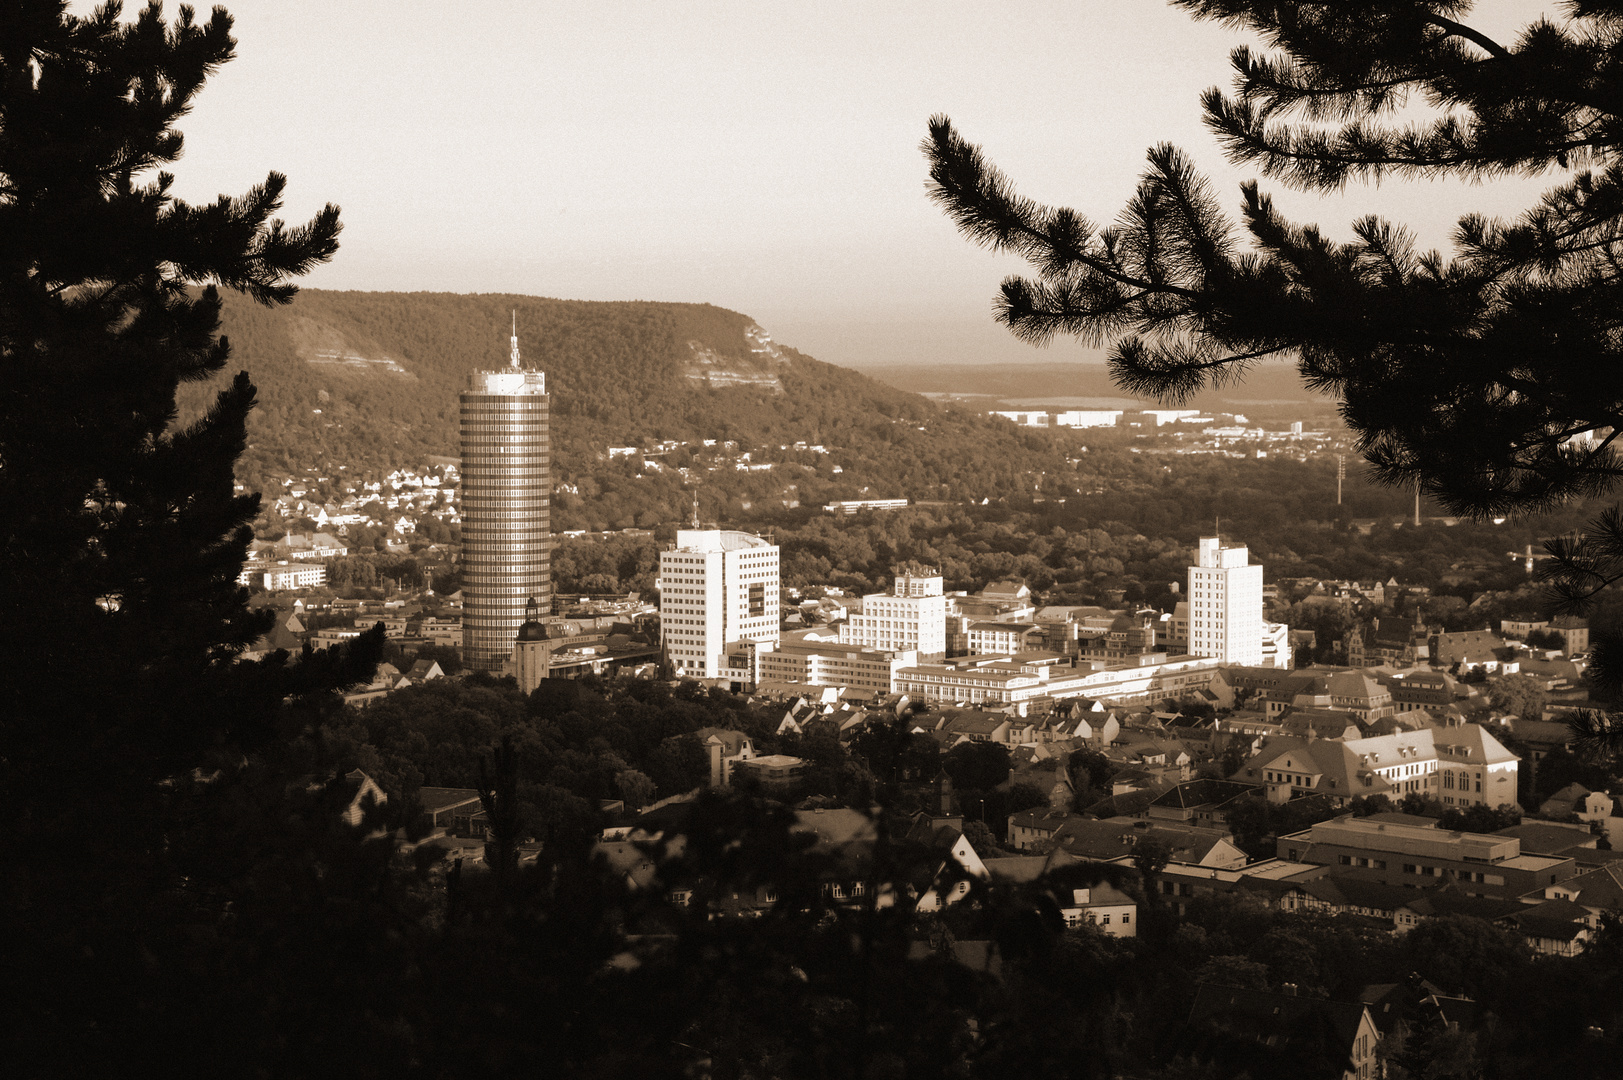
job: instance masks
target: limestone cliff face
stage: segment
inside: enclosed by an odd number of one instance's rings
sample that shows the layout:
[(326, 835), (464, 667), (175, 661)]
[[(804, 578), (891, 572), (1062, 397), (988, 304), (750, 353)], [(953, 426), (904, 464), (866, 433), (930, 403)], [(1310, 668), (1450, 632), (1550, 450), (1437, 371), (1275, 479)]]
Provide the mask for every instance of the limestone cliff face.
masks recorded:
[(331, 323), (302, 315), (289, 317), (287, 329), (288, 340), (297, 356), (310, 366), (353, 375), (382, 375), (416, 381), (417, 376), (401, 364), (401, 360), (390, 354), (368, 337), (345, 332)]
[(689, 356), (683, 366), (686, 378), (702, 382), (711, 387), (744, 386), (767, 390), (775, 394), (784, 393), (779, 371), (791, 362), (761, 327), (752, 323), (743, 331), (748, 348), (748, 357), (728, 357), (698, 340), (687, 340)]

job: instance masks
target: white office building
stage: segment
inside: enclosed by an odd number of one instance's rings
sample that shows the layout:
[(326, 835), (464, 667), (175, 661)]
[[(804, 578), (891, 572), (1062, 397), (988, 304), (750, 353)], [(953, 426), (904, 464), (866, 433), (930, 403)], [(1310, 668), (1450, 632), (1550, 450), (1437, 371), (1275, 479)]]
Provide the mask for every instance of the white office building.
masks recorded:
[(1263, 566), (1250, 564), (1246, 546), (1224, 546), (1218, 537), (1202, 537), (1195, 551), (1195, 564), (1188, 568), (1188, 653), (1193, 656), (1215, 658), (1226, 664), (1261, 666), (1263, 662), (1263, 623), (1262, 614)]
[(943, 659), (946, 651), (946, 603), (942, 576), (932, 568), (919, 568), (919, 572), (899, 571), (889, 592), (863, 596), (861, 614), (851, 614), (840, 628), (840, 644), (900, 653), (915, 652), (923, 664)]
[(732, 530), (678, 530), (675, 547), (660, 553), (659, 578), (661, 628), (666, 654), (678, 676), (719, 679), (727, 667), (728, 643), (779, 640), (779, 548), (758, 536)]

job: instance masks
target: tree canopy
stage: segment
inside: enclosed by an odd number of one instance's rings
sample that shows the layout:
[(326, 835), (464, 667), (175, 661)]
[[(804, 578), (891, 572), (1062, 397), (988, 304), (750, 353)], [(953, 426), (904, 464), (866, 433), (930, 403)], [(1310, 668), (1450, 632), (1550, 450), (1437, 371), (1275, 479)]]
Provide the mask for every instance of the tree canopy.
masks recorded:
[(1619, 264), (1623, 190), (1618, 151), (1623, 135), (1623, 4), (1572, 0), (1561, 23), (1540, 18), (1503, 43), (1462, 22), (1472, 5), (1458, 0), (1394, 0), (1334, 4), (1264, 0), (1173, 0), (1198, 18), (1221, 21), (1259, 36), (1271, 51), (1234, 50), (1234, 91), (1207, 90), (1202, 101), (1206, 121), (1231, 159), (1297, 190), (1333, 192), (1350, 182), (1455, 176), (1473, 180), (1557, 171), (1565, 177), (1513, 222), (1468, 213), (1457, 223), (1454, 257), (1419, 251), (1405, 226), (1373, 217), (1358, 220), (1349, 244), (1285, 219), (1255, 181), (1241, 187), (1242, 234), (1184, 152), (1165, 143), (1152, 149), (1139, 190), (1112, 226), (1101, 228), (1080, 212), (1032, 202), (943, 116), (932, 118), (924, 148), (930, 163), (930, 193), (970, 240), (1025, 257), (1036, 273), (1004, 280), (997, 315), (1019, 337), (1038, 343), (1062, 333), (1111, 344), (1110, 363), (1122, 388), (1178, 402), (1205, 385), (1237, 378), (1263, 358), (1293, 357), (1310, 386), (1335, 393), (1377, 477), (1422, 489), (1456, 512), (1484, 515), (1546, 508), (1568, 497), (1611, 489), (1621, 468), (1611, 442), (1623, 422)]
[[(232, 487), (256, 390), (244, 371), (228, 381), (197, 420), (177, 425), (177, 390), (223, 372), (232, 352), (218, 332), (221, 285), (264, 305), (288, 302), (297, 279), (337, 250), (338, 209), (330, 204), (303, 226), (276, 220), (286, 181), (276, 172), (242, 195), (191, 206), (171, 193), (183, 139), (176, 127), (209, 77), (235, 54), (229, 15), (218, 9), (203, 23), (185, 6), (171, 22), (154, 2), (127, 20), (116, 2), (75, 17), (60, 0), (19, 0), (0, 19), (0, 510), (0, 651), (8, 666), (0, 687), (0, 794), (15, 813), (0, 846), (11, 864), (30, 866), (3, 889), (6, 935), (0, 962), (7, 982), (30, 979), (35, 993), (30, 1037), (38, 1046), (75, 1046), (47, 1072), (103, 1071), (112, 1045), (142, 1055), (128, 1039), (138, 1013), (176, 1039), (177, 983), (201, 972), (174, 943), (184, 937), (218, 960), (226, 950), (201, 944), (221, 912), (277, 902), (248, 886), (243, 864), (297, 891), (300, 874), (333, 854), (332, 832), (301, 830), (294, 806), (332, 805), (342, 791), (324, 783), (262, 788), (285, 813), (253, 820), (265, 805), (219, 779), (245, 775), (245, 756), (335, 707), (333, 690), (370, 678), (384, 639), (381, 627), (345, 649), (236, 662), (270, 627), (271, 613), (252, 611), (238, 582), (259, 500)], [(17, 1056), (19, 1070), (36, 1074), (29, 1057)]]
[(159, 769), (173, 766), (185, 750), (231, 731), (233, 711), (219, 707), (244, 681), (232, 676), (230, 662), (269, 628), (267, 616), (250, 612), (237, 584), (259, 498), (233, 493), (233, 471), (256, 394), (246, 372), (232, 379), (195, 423), (176, 426), (176, 391), (221, 372), (232, 354), (218, 331), (221, 284), (265, 304), (286, 303), (297, 291), (291, 281), (334, 254), (340, 224), (332, 204), (303, 226), (276, 220), (286, 180), (274, 171), (243, 195), (194, 206), (174, 197), (168, 167), (180, 157), (184, 140), (175, 127), (209, 76), (234, 55), (230, 18), (220, 9), (202, 23), (185, 7), (171, 24), (154, 3), (126, 22), (114, 3), (81, 18), (64, 14), (59, 3), (31, 2), (8, 14), (0, 43), (0, 352), (6, 374), (0, 400), (0, 590), (8, 610), (1, 650), (10, 664), (0, 709), (10, 717), (11, 755), (33, 736), (77, 729), (77, 737), (111, 739)]

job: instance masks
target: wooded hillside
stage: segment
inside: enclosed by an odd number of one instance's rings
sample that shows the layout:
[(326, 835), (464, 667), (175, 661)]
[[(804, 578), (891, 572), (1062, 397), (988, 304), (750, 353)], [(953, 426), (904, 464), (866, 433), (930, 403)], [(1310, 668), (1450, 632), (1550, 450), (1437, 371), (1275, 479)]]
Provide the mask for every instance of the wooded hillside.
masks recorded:
[[(987, 465), (974, 470), (977, 488), (1016, 483), (1023, 472), (1050, 470), (1061, 464), (1051, 443), (980, 415), (939, 410), (925, 399), (746, 334), (754, 324), (747, 316), (708, 305), (641, 302), (601, 303), (498, 294), (332, 292), (305, 289), (289, 307), (267, 310), (227, 295), (222, 326), (234, 350), (227, 370), (248, 369), (260, 393), (241, 473), (246, 477), (286, 475), (308, 465), (347, 465), (353, 470), (422, 462), (432, 455), (457, 455), (457, 397), (472, 370), (505, 365), (514, 311), (524, 360), (546, 370), (552, 400), (554, 475), (560, 482), (593, 470), (606, 447), (656, 439), (735, 439), (743, 446), (801, 441), (828, 445), (846, 474), (837, 488), (886, 483), (885, 495), (937, 496), (941, 485), (963, 479), (966, 453)], [(200, 387), (185, 400), (195, 410), (206, 397)]]

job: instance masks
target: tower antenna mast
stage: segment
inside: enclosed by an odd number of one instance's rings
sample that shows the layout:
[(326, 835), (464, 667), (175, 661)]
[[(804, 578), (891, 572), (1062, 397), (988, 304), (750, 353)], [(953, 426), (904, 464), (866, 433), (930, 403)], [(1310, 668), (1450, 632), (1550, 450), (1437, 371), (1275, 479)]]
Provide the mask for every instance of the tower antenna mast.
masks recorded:
[(510, 366), (515, 369), (519, 368), (520, 364), (520, 356), (517, 333), (516, 332), (516, 309), (514, 309), (512, 316), (512, 335), (510, 339)]

